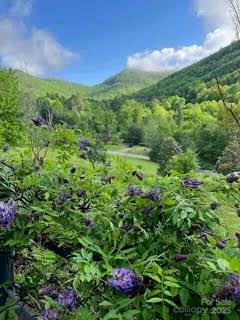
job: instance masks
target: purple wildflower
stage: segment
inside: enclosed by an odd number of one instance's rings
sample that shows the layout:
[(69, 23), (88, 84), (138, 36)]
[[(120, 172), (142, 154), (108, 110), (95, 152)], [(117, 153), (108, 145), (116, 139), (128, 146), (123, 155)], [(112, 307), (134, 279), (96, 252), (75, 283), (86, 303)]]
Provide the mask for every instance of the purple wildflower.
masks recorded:
[(88, 139), (84, 138), (80, 141), (80, 149), (83, 150), (87, 150), (91, 145), (90, 141)]
[(156, 189), (153, 189), (143, 195), (143, 197), (153, 201), (156, 202), (160, 201), (160, 193), (161, 193), (160, 189), (154, 188)]
[(41, 127), (47, 124), (47, 121), (40, 115), (35, 116), (33, 119), (32, 117), (32, 121), (36, 126)]
[(240, 274), (233, 274), (231, 275), (230, 275), (223, 288), (218, 291), (217, 294), (214, 295), (214, 298), (218, 300), (227, 300), (225, 299), (231, 300), (240, 299)]
[(237, 248), (239, 248), (240, 250), (240, 240), (238, 240)]
[(85, 218), (84, 221), (85, 226), (87, 227), (91, 227), (92, 225), (92, 219), (88, 218)]
[(58, 301), (61, 305), (73, 308), (76, 306), (77, 300), (77, 296), (76, 291), (71, 289), (68, 289), (62, 292), (58, 295)]
[(220, 249), (224, 249), (225, 248), (225, 244), (223, 242), (219, 241), (217, 241), (216, 246), (216, 247)]
[(137, 196), (142, 194), (142, 190), (137, 186), (132, 185), (128, 187), (128, 191), (126, 193), (127, 196)]
[(240, 285), (237, 286), (237, 288), (236, 286), (233, 294), (233, 298), (236, 299), (240, 299)]
[(173, 259), (175, 262), (182, 261), (186, 260), (187, 258), (187, 256), (185, 255), (177, 255), (173, 257)]
[(136, 275), (133, 271), (127, 268), (118, 268), (113, 270), (113, 277), (107, 280), (107, 284), (118, 292), (121, 293), (129, 293), (133, 292), (138, 288), (142, 281), (142, 279)]
[(183, 179), (182, 185), (185, 187), (193, 188), (197, 188), (204, 183), (196, 179), (192, 179), (188, 178), (184, 180)]
[(233, 286), (230, 285), (226, 285), (221, 289), (214, 295), (214, 299), (219, 300), (217, 301), (225, 300), (229, 300), (233, 299), (233, 297), (235, 289)]
[(16, 211), (17, 207), (15, 202), (11, 199), (7, 202), (0, 202), (0, 228), (7, 229), (5, 228), (9, 228), (13, 220), (15, 219), (16, 215)]
[(235, 286), (240, 285), (240, 274), (233, 274), (231, 275), (230, 275), (227, 281), (228, 284)]
[(240, 172), (232, 172), (234, 173), (230, 173), (227, 177), (227, 181), (228, 183), (232, 183), (236, 182), (240, 180)]
[(59, 316), (59, 312), (55, 310), (44, 310), (41, 315), (43, 315), (41, 316), (48, 320), (58, 320), (60, 315)]
[(145, 214), (143, 215), (148, 215), (152, 213), (153, 209), (153, 207), (145, 206), (147, 207), (143, 207), (141, 210), (141, 213)]
[(219, 206), (218, 203), (214, 202), (210, 204), (210, 209), (214, 210), (218, 209)]
[(121, 228), (123, 232), (127, 233), (131, 231), (138, 231), (140, 230), (139, 226), (137, 226), (133, 224), (127, 222), (123, 224)]
[(58, 288), (57, 286), (53, 284), (49, 284), (49, 285), (44, 286), (46, 287), (41, 288), (39, 292), (40, 292), (40, 294), (51, 297), (56, 297), (58, 293)]

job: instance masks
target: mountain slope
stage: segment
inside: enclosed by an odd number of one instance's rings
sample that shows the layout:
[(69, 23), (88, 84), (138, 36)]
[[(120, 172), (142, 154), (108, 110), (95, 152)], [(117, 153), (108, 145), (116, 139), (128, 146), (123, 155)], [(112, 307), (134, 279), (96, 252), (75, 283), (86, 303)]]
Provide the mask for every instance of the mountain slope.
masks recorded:
[(49, 79), (45, 79), (32, 76), (27, 73), (20, 71), (17, 70), (16, 73), (23, 90), (37, 95), (43, 95), (47, 93), (60, 93), (58, 94), (69, 96), (73, 94), (79, 94), (82, 96), (86, 96), (90, 89), (90, 87), (75, 83), (59, 80)]
[(170, 75), (161, 80), (156, 84), (142, 90), (131, 96), (131, 98), (147, 101), (155, 99), (164, 99), (170, 96), (177, 95), (184, 97), (188, 101), (194, 101), (199, 90), (203, 85), (212, 81), (215, 79), (215, 73), (220, 79), (235, 73), (240, 69), (240, 40), (224, 48), (202, 60), (192, 65)]
[(145, 88), (154, 84), (168, 75), (169, 75), (169, 72), (148, 72), (138, 71), (124, 70), (118, 74), (111, 77), (99, 85), (92, 87), (92, 93), (91, 91), (92, 96), (104, 97), (108, 97), (110, 98), (116, 96), (133, 93), (143, 88)]
[(160, 73), (154, 72), (145, 72), (124, 70), (118, 74), (108, 79), (102, 83), (98, 85), (92, 86), (85, 86), (77, 83), (73, 83), (61, 80), (45, 79), (34, 77), (28, 74), (21, 71), (17, 71), (17, 75), (19, 79), (23, 89), (33, 94), (40, 95), (48, 93), (57, 93), (61, 95), (69, 96), (73, 94), (78, 94), (84, 97), (101, 98), (105, 98), (109, 99), (119, 95), (130, 94), (138, 91), (139, 90), (156, 83), (161, 79), (170, 73), (164, 72)]

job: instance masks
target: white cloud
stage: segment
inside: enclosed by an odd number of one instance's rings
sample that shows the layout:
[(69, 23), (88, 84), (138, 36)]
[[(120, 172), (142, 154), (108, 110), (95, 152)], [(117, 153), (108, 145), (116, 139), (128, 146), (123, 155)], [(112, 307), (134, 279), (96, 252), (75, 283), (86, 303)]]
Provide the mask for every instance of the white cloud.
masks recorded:
[(32, 0), (15, 0), (15, 2), (10, 10), (10, 15), (15, 16), (29, 16), (31, 14), (32, 10), (32, 4), (33, 6)]
[(65, 68), (68, 64), (73, 62), (78, 56), (78, 55), (65, 48), (47, 31), (33, 27), (32, 30), (27, 30), (27, 27), (21, 19), (20, 15), (23, 16), (30, 14), (32, 1), (28, 0), (17, 0), (14, 5), (10, 10), (7, 16), (3, 17), (0, 17), (0, 60), (2, 65), (27, 72), (33, 75), (41, 76), (48, 75), (59, 71)]
[(225, 0), (194, 0), (197, 15), (202, 18), (207, 25), (212, 30), (206, 36), (203, 44), (200, 45), (194, 44), (190, 46), (184, 46), (180, 48), (166, 48), (159, 50), (147, 51), (134, 54), (128, 57), (127, 66), (130, 69), (134, 69), (146, 71), (154, 71), (173, 70), (181, 68), (191, 64), (213, 53), (232, 42), (234, 35), (230, 14)]

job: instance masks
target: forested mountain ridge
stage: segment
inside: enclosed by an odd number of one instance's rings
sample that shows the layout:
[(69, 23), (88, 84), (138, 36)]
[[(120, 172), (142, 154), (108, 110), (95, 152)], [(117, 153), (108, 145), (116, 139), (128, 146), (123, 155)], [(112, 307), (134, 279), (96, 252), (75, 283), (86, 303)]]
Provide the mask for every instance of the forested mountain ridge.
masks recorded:
[(91, 97), (111, 97), (123, 95), (138, 91), (144, 88), (151, 86), (171, 73), (167, 71), (161, 72), (148, 72), (133, 70), (125, 70), (111, 77), (99, 85), (92, 87)]
[(238, 72), (240, 69), (240, 41), (237, 41), (213, 54), (192, 65), (178, 71), (166, 77), (158, 82), (158, 83), (143, 89), (130, 97), (138, 100), (149, 101), (156, 99), (162, 100), (175, 95), (183, 97), (189, 102), (193, 102), (197, 100), (197, 96), (204, 87), (210, 87), (215, 81), (215, 74), (226, 84), (231, 84), (240, 78)]
[(21, 71), (16, 71), (19, 80), (23, 90), (38, 95), (42, 95), (48, 93), (57, 93), (64, 96), (69, 96), (73, 94), (78, 94), (83, 97), (102, 98), (110, 99), (120, 95), (130, 94), (156, 83), (161, 79), (169, 74), (169, 72), (147, 72), (124, 70), (108, 79), (100, 84), (92, 86), (87, 86), (76, 83), (61, 80), (37, 78)]

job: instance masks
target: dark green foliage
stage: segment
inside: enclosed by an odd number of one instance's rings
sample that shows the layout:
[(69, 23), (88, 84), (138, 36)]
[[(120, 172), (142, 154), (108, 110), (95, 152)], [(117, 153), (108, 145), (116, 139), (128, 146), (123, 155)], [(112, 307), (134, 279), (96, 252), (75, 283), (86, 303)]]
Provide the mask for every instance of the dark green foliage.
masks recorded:
[(129, 127), (127, 132), (124, 138), (124, 141), (128, 144), (132, 146), (135, 145), (137, 145), (141, 143), (143, 139), (143, 132), (142, 128), (139, 127), (135, 125), (133, 125)]
[(227, 136), (225, 131), (217, 126), (218, 127), (212, 127), (205, 125), (203, 125), (197, 130), (195, 138), (195, 142), (198, 154), (201, 161), (206, 165), (206, 164), (215, 165), (216, 162), (222, 153), (227, 144), (228, 140)]
[(150, 159), (155, 162), (159, 163), (160, 165), (161, 170), (164, 171), (168, 162), (173, 156), (182, 152), (182, 150), (181, 146), (177, 143), (175, 139), (171, 137), (159, 141), (152, 149), (149, 154)]

